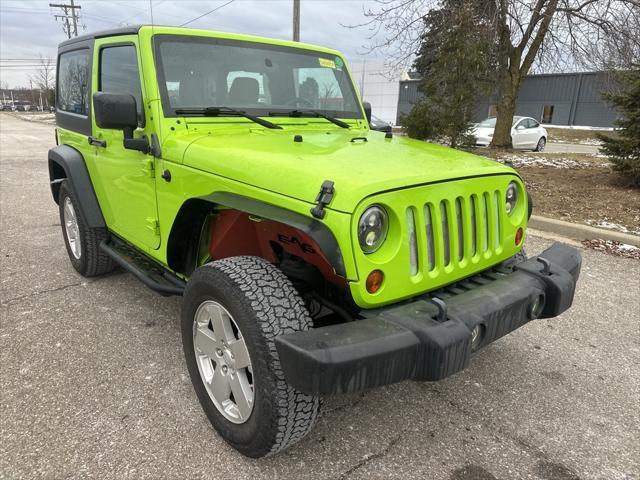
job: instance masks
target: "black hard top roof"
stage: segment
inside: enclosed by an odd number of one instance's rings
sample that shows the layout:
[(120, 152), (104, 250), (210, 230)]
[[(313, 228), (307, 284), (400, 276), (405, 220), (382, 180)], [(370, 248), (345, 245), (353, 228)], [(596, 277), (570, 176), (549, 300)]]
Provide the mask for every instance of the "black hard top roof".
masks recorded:
[(84, 41), (93, 39), (113, 36), (133, 34), (137, 34), (140, 29), (143, 25), (135, 25), (131, 26), (128, 26), (115, 29), (103, 30), (99, 31), (89, 34), (76, 37), (65, 41), (59, 44), (59, 47), (62, 47)]

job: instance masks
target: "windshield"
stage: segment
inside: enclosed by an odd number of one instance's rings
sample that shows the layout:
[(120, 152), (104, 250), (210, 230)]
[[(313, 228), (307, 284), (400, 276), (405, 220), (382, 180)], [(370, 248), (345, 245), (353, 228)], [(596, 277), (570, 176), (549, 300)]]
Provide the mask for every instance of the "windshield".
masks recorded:
[(496, 119), (495, 117), (491, 117), (482, 121), (477, 125), (478, 127), (489, 128), (495, 128), (496, 123)]
[(305, 110), (311, 109), (333, 117), (358, 118), (362, 116), (352, 83), (341, 57), (314, 51), (258, 43), (201, 37), (167, 36), (156, 36), (156, 58), (161, 95), (165, 112), (169, 116), (176, 115), (176, 108), (181, 110), (208, 107), (229, 107), (259, 116), (289, 112), (294, 109)]

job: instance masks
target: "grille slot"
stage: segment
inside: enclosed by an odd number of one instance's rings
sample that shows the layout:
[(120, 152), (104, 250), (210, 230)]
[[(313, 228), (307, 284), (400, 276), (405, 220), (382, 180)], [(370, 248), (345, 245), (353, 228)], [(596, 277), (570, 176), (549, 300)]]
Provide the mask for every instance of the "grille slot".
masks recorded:
[(488, 194), (484, 192), (483, 197), (483, 233), (484, 231), (483, 240), (483, 252), (487, 252), (489, 247), (489, 209)]
[(494, 209), (495, 207), (494, 213), (495, 217), (494, 240), (495, 238), (494, 248), (498, 248), (501, 244), (500, 231), (501, 231), (500, 224), (500, 207), (499, 192), (496, 190), (494, 193)]
[(449, 224), (447, 206), (445, 201), (441, 201), (440, 204), (441, 228), (442, 228), (443, 252), (444, 265), (447, 266), (450, 264), (451, 258), (451, 252)]
[(427, 247), (427, 259), (428, 271), (433, 271), (435, 267), (435, 250), (434, 233), (432, 217), (432, 210), (431, 205), (428, 204), (424, 206), (424, 217), (426, 233)]
[(474, 195), (470, 197), (470, 205), (471, 227), (471, 255), (475, 256), (477, 252), (477, 236), (476, 213), (476, 196)]
[(462, 261), (464, 257), (464, 234), (462, 206), (462, 198), (458, 197), (455, 202), (457, 230), (458, 256), (458, 260)]
[(409, 207), (406, 212), (406, 219), (408, 231), (409, 254), (410, 262), (410, 275), (414, 276), (418, 274), (419, 267), (418, 260), (418, 252), (415, 217), (413, 208)]

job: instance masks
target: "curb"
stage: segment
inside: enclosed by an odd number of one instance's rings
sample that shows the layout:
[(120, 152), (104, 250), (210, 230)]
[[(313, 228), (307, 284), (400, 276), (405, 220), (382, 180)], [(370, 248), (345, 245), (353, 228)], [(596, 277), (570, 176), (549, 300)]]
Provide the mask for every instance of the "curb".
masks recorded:
[(535, 215), (532, 215), (528, 223), (529, 227), (542, 231), (549, 232), (567, 237), (573, 239), (582, 241), (596, 238), (613, 241), (635, 246), (640, 248), (640, 236), (631, 235), (629, 234), (592, 227), (587, 225), (577, 224)]

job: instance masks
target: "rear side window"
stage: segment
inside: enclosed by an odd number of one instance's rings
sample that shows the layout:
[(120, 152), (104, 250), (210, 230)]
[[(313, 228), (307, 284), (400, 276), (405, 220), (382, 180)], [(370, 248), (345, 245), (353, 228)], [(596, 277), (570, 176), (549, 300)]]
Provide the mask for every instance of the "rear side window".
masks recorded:
[(88, 115), (89, 107), (90, 83), (90, 51), (87, 49), (68, 52), (61, 54), (59, 61), (57, 107), (59, 110), (84, 116)]
[(129, 94), (135, 96), (139, 121), (143, 122), (143, 108), (140, 75), (139, 72), (136, 51), (134, 45), (120, 45), (122, 46), (107, 47), (102, 49), (100, 55), (100, 79), (99, 90), (108, 93)]

